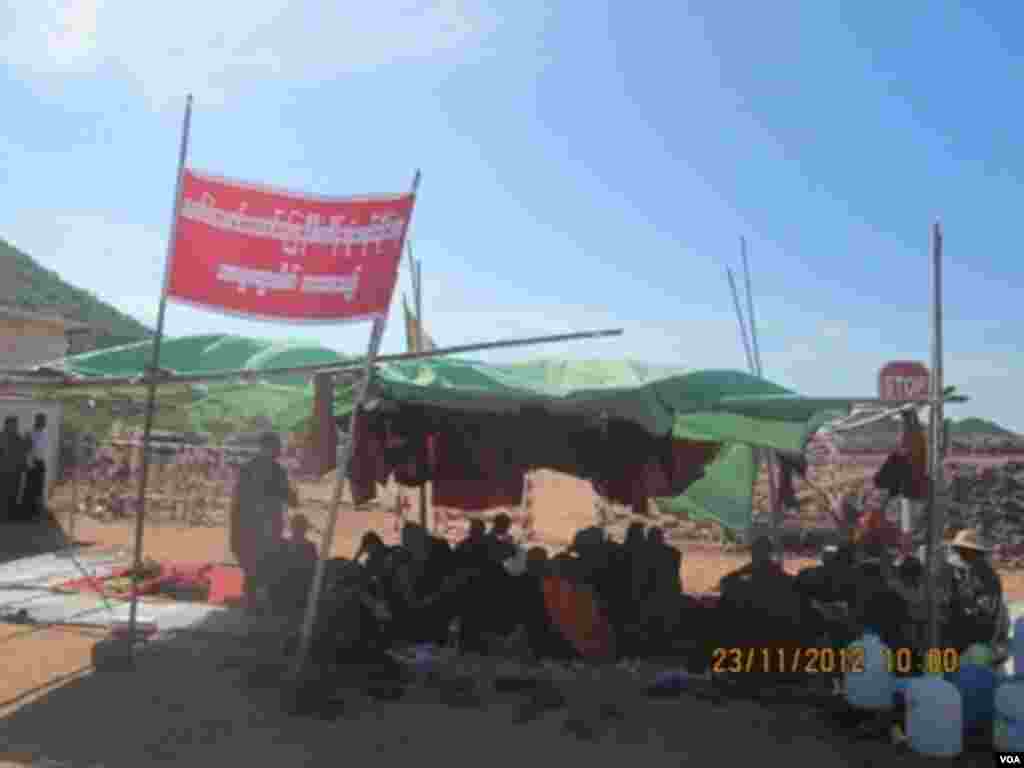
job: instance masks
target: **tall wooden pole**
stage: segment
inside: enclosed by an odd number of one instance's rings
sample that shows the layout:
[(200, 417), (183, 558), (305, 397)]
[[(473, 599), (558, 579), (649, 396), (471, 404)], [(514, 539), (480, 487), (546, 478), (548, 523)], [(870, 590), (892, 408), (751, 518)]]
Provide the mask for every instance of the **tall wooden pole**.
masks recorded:
[(327, 523), (323, 529), (319, 555), (309, 592), (300, 639), (300, 645), (292, 672), (296, 681), (300, 676), (310, 651), (317, 616), (319, 599), (322, 590), (326, 563), (331, 556), (334, 536), (341, 499), (351, 460), (354, 454), (358, 437), (357, 421), (363, 417), (361, 412), (370, 388), (375, 362), (382, 338), (385, 322), (382, 317), (374, 321), (370, 337), (363, 376), (359, 383), (349, 422), (349, 438), (345, 441), (337, 466), (335, 483)]
[(933, 227), (931, 274), (932, 278), (931, 401), (929, 425), (930, 451), (930, 473), (928, 504), (927, 561), (928, 635), (930, 648), (940, 647), (938, 581), (943, 560), (941, 546), (945, 512), (938, 503), (938, 491), (943, 487), (942, 428), (944, 421), (942, 310), (942, 248), (943, 240), (940, 222), (936, 221)]
[[(425, 348), (425, 337), (422, 312), (422, 282), (421, 263), (417, 258), (414, 262), (414, 269), (415, 283), (414, 287), (415, 293), (414, 301), (415, 305), (417, 336), (417, 352), (423, 352)], [(428, 525), (428, 500), (426, 483), (419, 486), (419, 512), (420, 524), (426, 529)]]
[(174, 252), (180, 210), (183, 179), (188, 150), (192, 105), (191, 93), (187, 98), (180, 148), (170, 231), (164, 268), (164, 274), (148, 378), (147, 402), (143, 433), (141, 462), (136, 510), (134, 565), (132, 579), (132, 590), (129, 614), (129, 637), (134, 640), (136, 633), (138, 593), (143, 557), (143, 537), (146, 507), (146, 495), (150, 461), (149, 443), (153, 426), (160, 364), (161, 344), (164, 332), (167, 292)]
[[(775, 464), (772, 452), (768, 451), (763, 454), (767, 471), (770, 497), (769, 504), (771, 522), (770, 535), (773, 550), (780, 562), (784, 561), (784, 552), (780, 529), (782, 522), (778, 496), (776, 491)], [(763, 377), (763, 369), (760, 354), (748, 258), (746, 240), (742, 235), (740, 239), (741, 249), (741, 254), (748, 308), (748, 321), (750, 325), (751, 345), (753, 358), (756, 368), (757, 377)], [(761, 451), (757, 450), (755, 453), (758, 469), (760, 466)]]
[[(327, 561), (331, 556), (340, 503), (351, 460), (355, 452), (358, 435), (357, 422), (362, 416), (361, 412), (370, 390), (372, 378), (386, 324), (387, 316), (383, 315), (374, 320), (362, 377), (359, 383), (349, 422), (349, 438), (345, 443), (337, 467), (335, 484), (327, 521), (323, 531), (319, 555), (308, 594), (299, 647), (291, 673), (294, 682), (300, 682), (311, 648)], [(420, 181), (420, 174), (418, 170), (413, 179), (411, 192), (415, 201)], [(399, 248), (403, 247), (410, 222), (407, 218)]]
[(733, 273), (731, 268), (727, 268), (727, 277), (729, 282), (739, 326), (741, 338), (749, 370), (752, 374), (756, 375), (757, 371), (756, 366), (750, 345), (746, 324), (744, 320)]

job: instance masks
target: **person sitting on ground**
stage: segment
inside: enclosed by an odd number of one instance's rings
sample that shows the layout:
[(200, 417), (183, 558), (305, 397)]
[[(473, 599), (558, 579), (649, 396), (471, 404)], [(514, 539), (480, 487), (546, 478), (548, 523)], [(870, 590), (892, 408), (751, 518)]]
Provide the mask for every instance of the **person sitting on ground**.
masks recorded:
[(801, 570), (794, 582), (794, 587), (805, 601), (805, 610), (810, 621), (819, 620), (821, 630), (836, 647), (842, 647), (856, 639), (857, 634), (852, 619), (852, 612), (856, 603), (858, 589), (857, 572), (855, 566), (855, 548), (848, 544), (842, 544), (833, 552), (825, 552), (822, 565)]
[(772, 542), (767, 537), (761, 536), (751, 545), (751, 559), (749, 563), (723, 577), (720, 583), (720, 592), (724, 596), (730, 589), (753, 580), (762, 581), (768, 581), (780, 578), (790, 578), (779, 564), (774, 560)]
[[(646, 526), (640, 522), (632, 522), (627, 529), (622, 546), (615, 552), (617, 579), (621, 584), (626, 585), (628, 609), (624, 611), (626, 622), (631, 626), (640, 621), (643, 613), (642, 605), (652, 591), (653, 585), (651, 564), (647, 555)], [(624, 640), (622, 651), (628, 653), (629, 640)]]
[(505, 513), (500, 513), (494, 519), (491, 529), (486, 536), (489, 555), (494, 562), (501, 563), (515, 556), (518, 549), (510, 533), (512, 521), (509, 515)]
[(258, 608), (268, 595), (267, 590), (276, 577), (273, 566), (283, 538), (285, 506), (298, 506), (298, 498), (285, 470), (279, 462), (281, 451), (280, 437), (276, 433), (268, 432), (263, 435), (260, 442), (260, 453), (241, 468), (231, 503), (230, 522), (231, 549), (245, 573), (245, 590), (251, 607)]
[(664, 529), (656, 526), (650, 528), (647, 534), (648, 554), (652, 567), (651, 577), (653, 581), (652, 587), (655, 591), (678, 594), (683, 592), (681, 569), (682, 556), (680, 551), (666, 542)]
[[(858, 618), (861, 629), (865, 632), (876, 634), (886, 646), (893, 650), (901, 648), (913, 648), (912, 638), (909, 634), (910, 616), (906, 601), (892, 589), (877, 589), (870, 592), (860, 607)], [(893, 670), (900, 674), (907, 674), (903, 670)]]
[(949, 618), (944, 633), (943, 645), (954, 647), (961, 653), (973, 643), (994, 644), (999, 633), (1003, 610), (1003, 591), (1000, 578), (987, 558), (991, 550), (976, 530), (966, 529), (956, 534), (951, 545), (953, 551)]
[(614, 613), (621, 603), (619, 589), (622, 585), (618, 582), (615, 571), (614, 550), (609, 544), (603, 530), (595, 525), (577, 532), (568, 551), (569, 555), (576, 555), (574, 569), (579, 581), (592, 589), (608, 614)]
[(730, 648), (767, 648), (788, 650), (797, 647), (801, 643), (811, 647), (817, 639), (818, 627), (803, 615), (807, 605), (796, 588), (796, 580), (772, 559), (772, 543), (767, 537), (759, 537), (751, 548), (751, 562), (723, 578), (720, 585), (721, 595), (718, 611), (720, 646)]
[(300, 610), (304, 607), (308, 594), (314, 569), (319, 558), (316, 544), (305, 537), (312, 526), (304, 514), (296, 514), (289, 520), (290, 537), (282, 541), (277, 559), (276, 577), (268, 586), (269, 595), (275, 610), (286, 613)]
[(298, 562), (313, 563), (319, 559), (318, 550), (316, 544), (306, 537), (312, 527), (308, 517), (300, 513), (292, 516), (289, 525), (290, 536), (284, 543), (283, 548), (286, 553)]
[(448, 608), (441, 599), (445, 592), (445, 587), (455, 572), (451, 549), (445, 540), (433, 536), (420, 524), (408, 523), (403, 527), (401, 544), (394, 552), (395, 559), (394, 588), (392, 592), (396, 630), (409, 643), (432, 642), (442, 646), (447, 640), (450, 617), (446, 615)]
[(478, 518), (473, 518), (470, 522), (466, 537), (458, 543), (455, 549), (455, 553), (463, 562), (470, 561), (477, 562), (488, 557), (488, 540), (484, 521)]
[(914, 648), (921, 650), (925, 648), (928, 616), (928, 604), (925, 585), (925, 569), (918, 557), (910, 556), (903, 560), (890, 583), (890, 587), (903, 598), (907, 605), (909, 616), (911, 641)]
[(391, 630), (392, 616), (389, 606), (374, 595), (364, 568), (354, 561), (334, 557), (326, 563), (324, 588), (310, 649), (312, 659), (319, 664), (363, 664), (385, 661), (385, 651), (394, 645)]
[(387, 576), (392, 566), (392, 548), (385, 545), (380, 536), (374, 531), (367, 531), (363, 536), (359, 547), (353, 559), (354, 562), (362, 562), (371, 581), (380, 581)]
[(527, 571), (520, 583), (521, 589), (520, 596), (522, 601), (519, 607), (520, 620), (525, 631), (528, 644), (535, 659), (564, 660), (574, 658), (576, 653), (571, 644), (561, 633), (554, 624), (546, 606), (544, 589), (545, 581), (554, 576), (555, 570), (547, 552), (541, 547), (534, 547), (527, 551)]

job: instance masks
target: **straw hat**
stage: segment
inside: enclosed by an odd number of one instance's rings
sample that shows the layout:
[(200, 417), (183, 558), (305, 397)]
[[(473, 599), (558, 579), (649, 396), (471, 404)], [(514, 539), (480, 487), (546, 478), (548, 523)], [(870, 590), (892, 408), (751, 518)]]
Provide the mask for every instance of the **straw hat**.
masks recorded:
[(957, 533), (950, 546), (955, 549), (963, 549), (984, 552), (992, 551), (990, 547), (982, 543), (981, 539), (977, 531), (970, 529), (966, 529)]

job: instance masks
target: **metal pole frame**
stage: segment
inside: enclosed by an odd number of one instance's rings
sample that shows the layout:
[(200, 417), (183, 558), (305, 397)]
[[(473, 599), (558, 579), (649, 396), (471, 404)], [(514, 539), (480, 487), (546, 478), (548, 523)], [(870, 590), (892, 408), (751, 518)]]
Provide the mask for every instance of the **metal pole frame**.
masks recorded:
[(145, 507), (149, 468), (149, 445), (153, 424), (159, 378), (156, 374), (160, 365), (161, 344), (164, 330), (168, 286), (174, 254), (181, 203), (183, 179), (188, 149), (193, 99), (191, 93), (187, 97), (180, 149), (171, 224), (155, 333), (152, 351), (143, 436), (143, 443), (136, 513), (134, 565), (132, 575), (132, 589), (129, 613), (129, 637), (135, 641), (139, 593), (138, 588), (141, 576), (143, 536), (145, 521)]
[(939, 489), (943, 486), (942, 426), (944, 422), (944, 411), (942, 313), (942, 253), (943, 239), (940, 222), (935, 221), (932, 232), (932, 261), (931, 268), (932, 286), (931, 393), (929, 427), (930, 449), (929, 454), (930, 463), (928, 499), (927, 560), (928, 638), (929, 648), (938, 648), (940, 644), (938, 579), (941, 563), (939, 550), (942, 538), (944, 511), (938, 504)]

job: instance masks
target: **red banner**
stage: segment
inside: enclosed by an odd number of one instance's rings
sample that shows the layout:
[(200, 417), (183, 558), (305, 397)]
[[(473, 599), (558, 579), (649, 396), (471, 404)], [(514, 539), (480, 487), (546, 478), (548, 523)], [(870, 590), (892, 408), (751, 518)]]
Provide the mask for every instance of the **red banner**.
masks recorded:
[(319, 198), (187, 171), (183, 175), (182, 199), (168, 285), (168, 298), (205, 309), (250, 318), (289, 322), (333, 323), (361, 321), (386, 316), (396, 281), (405, 232), (414, 202), (413, 194), (357, 198)]

